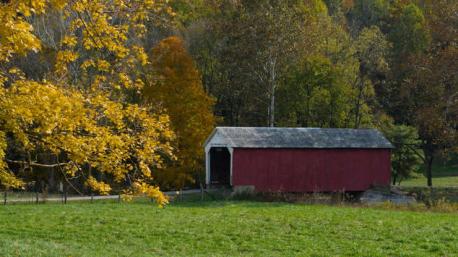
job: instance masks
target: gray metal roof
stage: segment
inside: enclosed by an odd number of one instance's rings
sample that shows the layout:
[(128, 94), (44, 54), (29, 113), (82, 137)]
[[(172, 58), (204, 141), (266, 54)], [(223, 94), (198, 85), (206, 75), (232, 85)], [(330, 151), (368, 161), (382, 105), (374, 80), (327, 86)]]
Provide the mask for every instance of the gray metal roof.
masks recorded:
[(210, 143), (213, 145), (225, 145), (229, 147), (240, 148), (393, 148), (392, 144), (376, 129), (347, 129), (325, 128), (281, 128), (259, 127), (217, 127), (210, 136), (205, 143), (206, 147)]

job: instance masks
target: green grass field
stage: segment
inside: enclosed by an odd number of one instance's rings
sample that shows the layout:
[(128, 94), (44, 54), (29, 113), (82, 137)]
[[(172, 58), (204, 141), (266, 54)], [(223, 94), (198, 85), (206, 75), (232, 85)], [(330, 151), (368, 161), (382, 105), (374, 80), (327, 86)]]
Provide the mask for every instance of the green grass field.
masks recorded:
[[(458, 175), (453, 175), (455, 176), (448, 176), (434, 177), (433, 180), (433, 187), (458, 187)], [(414, 178), (406, 180), (401, 182), (401, 186), (410, 186), (423, 187), (427, 185), (427, 181), (426, 177), (422, 176), (420, 177)]]
[(31, 205), (12, 205), (0, 206), (0, 256), (458, 256), (458, 214), (379, 210), (375, 209), (277, 203), (208, 201), (209, 202), (184, 202), (171, 204), (166, 209), (158, 209), (149, 203), (141, 202), (122, 204), (111, 202)]
[[(458, 187), (458, 166), (454, 165), (433, 165), (433, 187)], [(417, 174), (417, 176), (401, 182), (401, 186), (414, 187), (424, 187), (427, 185), (427, 181), (426, 177), (421, 174)]]

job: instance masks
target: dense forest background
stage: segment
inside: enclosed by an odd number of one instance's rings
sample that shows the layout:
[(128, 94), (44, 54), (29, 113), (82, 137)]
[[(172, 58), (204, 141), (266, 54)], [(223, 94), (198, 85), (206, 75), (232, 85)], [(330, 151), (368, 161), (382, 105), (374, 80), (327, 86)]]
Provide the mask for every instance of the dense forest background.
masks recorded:
[(372, 128), (380, 128), (396, 145), (393, 171), (401, 177), (408, 174), (419, 158), (423, 163), (431, 185), (431, 166), (434, 158), (439, 156), (446, 157), (457, 148), (458, 108), (458, 18), (456, 1), (373, 0), (277, 1), (182, 1), (174, 2), (180, 24), (175, 30), (184, 40), (199, 69), (206, 92), (216, 98), (215, 111), (222, 125), (237, 126), (278, 126)]
[(15, 177), (52, 189), (58, 181), (65, 181), (76, 190), (107, 193), (113, 188), (129, 188), (127, 192), (139, 191), (156, 197), (159, 193), (155, 185), (168, 189), (197, 185), (203, 181), (203, 161), (202, 144), (215, 125), (359, 128), (379, 128), (396, 146), (393, 155), (393, 184), (404, 179), (421, 165), (431, 187), (432, 183), (432, 163), (438, 158), (447, 161), (458, 148), (458, 2), (454, 0), (248, 0), (98, 1), (21, 0), (1, 2), (0, 51), (0, 97), (0, 157), (6, 161), (0, 164), (0, 182), (6, 187), (22, 185)]

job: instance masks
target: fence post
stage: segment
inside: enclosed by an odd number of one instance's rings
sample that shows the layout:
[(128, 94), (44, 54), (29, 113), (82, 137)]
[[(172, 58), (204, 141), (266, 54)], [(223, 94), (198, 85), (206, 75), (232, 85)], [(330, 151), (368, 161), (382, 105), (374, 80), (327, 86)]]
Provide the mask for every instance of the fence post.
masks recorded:
[(204, 184), (200, 183), (201, 198), (201, 201), (205, 200), (204, 199), (204, 190), (203, 185)]
[(91, 203), (93, 203), (94, 197), (94, 195), (92, 191), (91, 193)]
[(39, 200), (39, 195), (38, 190), (36, 190), (35, 195), (35, 203), (38, 204)]
[(7, 192), (5, 189), (4, 194), (4, 205), (6, 205), (7, 201)]
[(64, 204), (68, 203), (67, 202), (67, 187), (68, 186), (64, 185)]
[(64, 202), (64, 187), (62, 181), (60, 181), (59, 184), (59, 191), (61, 194), (62, 205)]
[(119, 191), (118, 196), (118, 203), (122, 202), (121, 201), (121, 194)]

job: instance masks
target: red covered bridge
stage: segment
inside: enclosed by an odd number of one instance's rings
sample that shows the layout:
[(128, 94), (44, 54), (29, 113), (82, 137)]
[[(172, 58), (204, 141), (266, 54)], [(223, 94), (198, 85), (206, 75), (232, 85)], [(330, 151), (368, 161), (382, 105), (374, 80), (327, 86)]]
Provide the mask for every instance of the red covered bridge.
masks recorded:
[(373, 186), (389, 185), (391, 172), (390, 155), (391, 144), (379, 131), (372, 129), (332, 129), (310, 128), (271, 128), (249, 127), (217, 127), (212, 133), (205, 143), (206, 161), (206, 182), (208, 186), (221, 185), (254, 189), (259, 192), (321, 192), (350, 191), (364, 191)]

